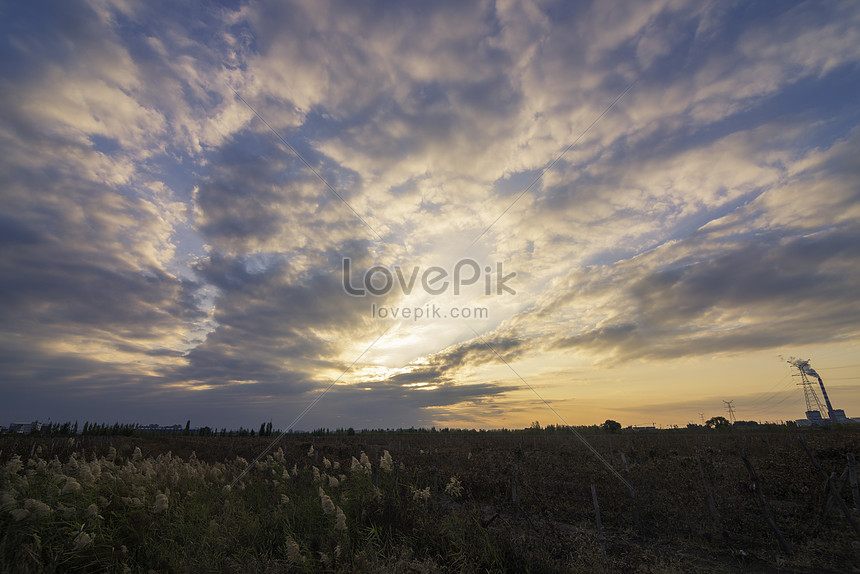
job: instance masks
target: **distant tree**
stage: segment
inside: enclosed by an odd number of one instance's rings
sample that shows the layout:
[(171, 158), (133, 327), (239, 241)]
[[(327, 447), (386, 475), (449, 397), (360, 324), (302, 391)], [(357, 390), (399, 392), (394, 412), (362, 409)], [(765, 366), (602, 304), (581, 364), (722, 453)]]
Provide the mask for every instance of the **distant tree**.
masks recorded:
[(709, 428), (719, 430), (726, 430), (731, 428), (731, 424), (725, 417), (721, 416), (716, 416), (707, 420), (705, 424)]
[(191, 419), (187, 420), (184, 431), (185, 436), (186, 435), (190, 435), (190, 420)]
[(611, 419), (607, 419), (601, 426), (602, 430), (609, 433), (619, 433), (622, 427), (620, 423)]
[(694, 430), (702, 428), (702, 426), (698, 424), (690, 422), (686, 426), (686, 428), (690, 430)]
[(78, 421), (76, 420), (73, 427), (73, 434), (76, 435), (78, 434)]

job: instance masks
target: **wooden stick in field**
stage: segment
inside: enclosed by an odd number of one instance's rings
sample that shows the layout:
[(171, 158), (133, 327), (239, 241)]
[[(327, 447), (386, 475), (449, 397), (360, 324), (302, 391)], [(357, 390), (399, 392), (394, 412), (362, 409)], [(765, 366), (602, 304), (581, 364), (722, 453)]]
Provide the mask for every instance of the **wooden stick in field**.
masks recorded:
[(602, 525), (598, 500), (595, 485), (591, 483), (591, 490), (596, 516), (596, 522), (602, 558), (604, 566), (604, 571), (609, 572), (609, 566), (606, 551), (605, 537)]
[(852, 492), (853, 500), (855, 509), (860, 509), (860, 487), (858, 487), (857, 468), (856, 461), (854, 453), (847, 453), (849, 476), (849, 481)]
[(720, 531), (725, 539), (726, 533), (722, 527), (713, 492), (704, 467), (701, 454), (696, 455), (698, 462), (700, 472), (707, 495), (708, 499), (708, 507), (715, 530)]
[(860, 535), (860, 527), (854, 519), (851, 513), (841, 495), (837, 491), (834, 483), (827, 474), (814, 456), (804, 437), (798, 436), (798, 440), (806, 452), (812, 464), (827, 483), (827, 487), (832, 494), (835, 500), (842, 511), (857, 534)]
[(792, 550), (791, 546), (782, 534), (771, 516), (758, 478), (753, 467), (747, 457), (746, 449), (743, 451), (742, 459), (747, 469), (760, 505), (762, 513), (778, 540), (784, 551), (790, 554)]

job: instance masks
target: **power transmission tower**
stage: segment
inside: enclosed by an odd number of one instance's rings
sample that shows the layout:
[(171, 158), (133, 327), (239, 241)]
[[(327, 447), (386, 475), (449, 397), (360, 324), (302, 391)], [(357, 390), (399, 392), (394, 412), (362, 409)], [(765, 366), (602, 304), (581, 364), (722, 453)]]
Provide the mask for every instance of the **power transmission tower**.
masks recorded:
[(731, 401), (721, 401), (725, 403), (728, 413), (729, 417), (728, 417), (731, 424), (734, 424), (736, 421), (736, 419), (734, 411), (733, 406), (732, 407), (733, 400)]
[(704, 413), (701, 412), (699, 413), (702, 425), (703, 427), (705, 424)]
[[(818, 412), (821, 417), (816, 417), (812, 415), (817, 420), (822, 417), (826, 413), (829, 419), (833, 419), (833, 410), (823, 384), (819, 375), (810, 365), (808, 360), (793, 359), (788, 362), (798, 369), (799, 374), (802, 382), (797, 384), (803, 387), (807, 412), (807, 418), (810, 419), (810, 413)], [(817, 378), (827, 405), (826, 411), (821, 403), (815, 391), (813, 384), (806, 375), (809, 375)]]

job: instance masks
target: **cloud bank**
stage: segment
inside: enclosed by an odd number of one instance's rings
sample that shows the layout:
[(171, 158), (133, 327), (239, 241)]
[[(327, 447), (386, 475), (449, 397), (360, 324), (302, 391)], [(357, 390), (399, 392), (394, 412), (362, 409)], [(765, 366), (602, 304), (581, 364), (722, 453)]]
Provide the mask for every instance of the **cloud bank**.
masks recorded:
[[(856, 344), (860, 322), (858, 155), (860, 148), (857, 105), (860, 11), (852, 2), (795, 2), (764, 6), (656, 0), (622, 8), (610, 2), (438, 2), (418, 7), (395, 2), (237, 2), (189, 4), (85, 1), (14, 4), (3, 8), (0, 129), (0, 352), (6, 416), (137, 420), (190, 418), (214, 426), (254, 425), (273, 417), (285, 423), (337, 379), (327, 396), (300, 426), (427, 426), (453, 421), (503, 427), (523, 378), (575, 364), (599, 370), (636, 361), (663, 361), (805, 345)], [(342, 288), (342, 259), (348, 256), (359, 273), (377, 266), (449, 267), (462, 256), (515, 271), (515, 295), (488, 295), (476, 287), (457, 296), (398, 292), (374, 299), (350, 297)], [(489, 311), (480, 321), (383, 321), (370, 316), (370, 305), (477, 305)]]

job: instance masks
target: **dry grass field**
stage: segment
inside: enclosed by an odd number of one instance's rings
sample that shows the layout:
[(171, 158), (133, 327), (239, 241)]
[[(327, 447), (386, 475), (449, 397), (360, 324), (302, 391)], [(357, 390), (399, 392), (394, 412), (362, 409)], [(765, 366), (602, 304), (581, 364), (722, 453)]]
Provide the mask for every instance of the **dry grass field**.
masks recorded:
[[(849, 453), (860, 454), (860, 431), (845, 428), (799, 432), (663, 431), (645, 434), (590, 434), (585, 437), (634, 488), (634, 494), (572, 434), (563, 432), (431, 432), (359, 433), (353, 436), (293, 434), (280, 438), (264, 456), (253, 462), (275, 439), (212, 437), (53, 437), (7, 436), (0, 438), (0, 557), (3, 572), (174, 572), (190, 570), (224, 572), (860, 572), (860, 534), (853, 529), (860, 520), (848, 470)], [(803, 437), (822, 470), (814, 467), (799, 438)], [(758, 490), (743, 459), (744, 452), (758, 479)], [(601, 527), (598, 531), (594, 497), (598, 501)], [(838, 488), (842, 504), (829, 494)]]

